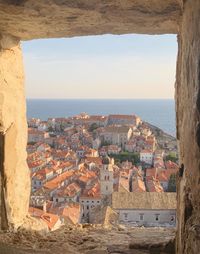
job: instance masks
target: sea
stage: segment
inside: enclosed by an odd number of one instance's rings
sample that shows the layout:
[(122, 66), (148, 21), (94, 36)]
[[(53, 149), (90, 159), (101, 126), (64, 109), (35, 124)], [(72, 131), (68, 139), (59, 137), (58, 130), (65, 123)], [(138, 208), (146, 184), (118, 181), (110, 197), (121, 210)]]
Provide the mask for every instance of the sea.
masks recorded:
[(148, 122), (153, 125), (157, 126), (167, 133), (175, 137), (176, 133), (175, 122), (175, 101), (172, 99), (27, 99), (27, 118), (39, 118), (43, 120), (46, 120), (51, 117), (67, 117), (72, 116), (85, 112), (92, 115), (124, 114), (134, 114), (138, 115), (141, 119)]

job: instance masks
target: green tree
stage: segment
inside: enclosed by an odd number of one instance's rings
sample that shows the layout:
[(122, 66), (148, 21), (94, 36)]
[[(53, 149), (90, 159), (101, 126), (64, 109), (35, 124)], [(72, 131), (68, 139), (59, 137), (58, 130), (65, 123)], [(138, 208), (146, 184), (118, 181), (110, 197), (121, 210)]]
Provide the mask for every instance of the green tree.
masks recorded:
[(167, 192), (176, 192), (176, 174), (172, 174), (170, 177), (169, 181), (168, 186)]
[(96, 123), (92, 123), (89, 128), (89, 131), (92, 132), (95, 130), (99, 127)]
[(110, 156), (112, 157), (116, 160), (115, 161), (121, 162), (125, 161), (129, 160), (127, 161), (134, 163), (132, 164), (136, 164), (139, 163), (140, 159), (139, 161), (139, 154), (136, 153), (123, 152), (119, 153), (121, 154), (115, 155), (114, 154)]
[(172, 161), (176, 163), (178, 160), (178, 159), (175, 153), (169, 153), (169, 155), (167, 155), (165, 159), (166, 159), (167, 162), (168, 160)]
[(48, 129), (49, 132), (53, 132), (54, 130), (52, 126), (49, 126)]
[(111, 143), (107, 141), (102, 141), (101, 144), (101, 148), (103, 146), (107, 146), (111, 145)]

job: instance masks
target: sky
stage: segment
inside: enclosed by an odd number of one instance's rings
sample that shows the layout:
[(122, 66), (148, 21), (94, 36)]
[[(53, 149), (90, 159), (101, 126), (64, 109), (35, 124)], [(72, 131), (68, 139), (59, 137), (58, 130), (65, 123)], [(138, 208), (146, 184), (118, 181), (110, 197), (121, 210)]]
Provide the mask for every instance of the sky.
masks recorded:
[(162, 99), (174, 98), (174, 90), (177, 47), (177, 39), (175, 35), (162, 35), (158, 36), (142, 35), (105, 35), (101, 36), (89, 36), (58, 39), (48, 39), (28, 41), (22, 43), (25, 67), (25, 74), (26, 94), (28, 98), (79, 99), (99, 99), (103, 98), (108, 99), (147, 99)]

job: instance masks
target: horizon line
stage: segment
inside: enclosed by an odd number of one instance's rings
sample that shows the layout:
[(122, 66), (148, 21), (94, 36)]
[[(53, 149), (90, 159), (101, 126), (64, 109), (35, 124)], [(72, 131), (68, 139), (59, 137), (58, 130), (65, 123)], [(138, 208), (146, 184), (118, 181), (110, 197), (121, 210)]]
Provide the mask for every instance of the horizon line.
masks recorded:
[(26, 99), (30, 100), (175, 100), (175, 98), (32, 98), (28, 97), (28, 98), (25, 99), (28, 100)]

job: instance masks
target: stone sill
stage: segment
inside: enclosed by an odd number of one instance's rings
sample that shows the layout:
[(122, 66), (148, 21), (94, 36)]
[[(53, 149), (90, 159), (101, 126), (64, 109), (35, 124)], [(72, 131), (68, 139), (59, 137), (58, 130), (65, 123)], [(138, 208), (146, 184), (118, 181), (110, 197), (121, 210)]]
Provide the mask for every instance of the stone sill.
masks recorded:
[(135, 253), (133, 254), (162, 253), (167, 253), (171, 254), (175, 253), (175, 248), (174, 244), (175, 236), (175, 229), (163, 228), (130, 228), (128, 229), (122, 226), (118, 226), (111, 229), (106, 229), (100, 226), (74, 227), (66, 226), (51, 233), (44, 235), (39, 235), (38, 233), (21, 231), (14, 233), (10, 233), (0, 232), (0, 253), (8, 254), (43, 253), (41, 254), (56, 253), (79, 254), (81, 253), (86, 254), (121, 253), (128, 254)]

